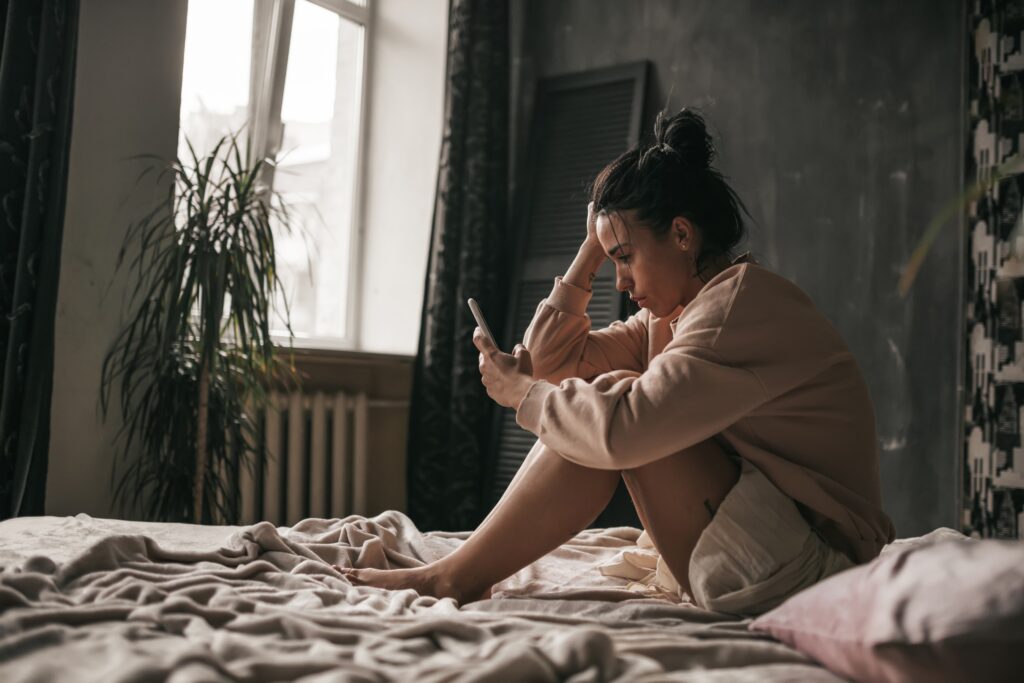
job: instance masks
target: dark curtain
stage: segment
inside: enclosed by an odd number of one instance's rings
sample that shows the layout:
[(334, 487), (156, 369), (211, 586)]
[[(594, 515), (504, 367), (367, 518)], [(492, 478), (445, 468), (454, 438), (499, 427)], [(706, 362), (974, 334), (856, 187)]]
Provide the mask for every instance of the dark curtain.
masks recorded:
[(415, 366), (409, 430), (408, 479), (409, 514), (421, 530), (471, 530), (483, 519), (484, 479), (494, 406), (479, 380), (478, 353), (470, 340), (475, 323), (465, 301), (469, 296), (477, 299), (496, 337), (501, 339), (507, 299), (506, 224), (509, 58), (507, 0), (450, 0), (445, 119), (418, 350)]
[(79, 0), (0, 0), (0, 217), (0, 359), (3, 381), (0, 402), (0, 517), (43, 514), (49, 440), (50, 405), (53, 373), (54, 328), (66, 183)]

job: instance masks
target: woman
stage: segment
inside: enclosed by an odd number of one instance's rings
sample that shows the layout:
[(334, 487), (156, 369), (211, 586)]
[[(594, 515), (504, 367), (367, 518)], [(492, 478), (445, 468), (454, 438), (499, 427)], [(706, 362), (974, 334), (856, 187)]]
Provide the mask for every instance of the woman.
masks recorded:
[[(539, 307), (521, 345), (511, 355), (500, 352), (475, 330), (483, 384), (494, 401), (517, 410), (517, 423), (540, 437), (500, 501), (465, 543), (449, 556), (418, 569), (346, 571), (355, 582), (465, 600), (487, 597), (493, 585), (559, 546), (594, 521), (624, 478), (646, 533), (680, 591), (707, 609), (751, 615), (769, 610), (796, 592), (843, 568), (872, 559), (894, 536), (893, 525), (881, 508), (878, 453), (872, 404), (857, 364), (837, 332), (796, 285), (732, 252), (745, 235), (741, 201), (711, 164), (714, 150), (700, 115), (684, 110), (673, 116), (658, 115), (653, 146), (624, 153), (600, 172), (593, 186), (586, 236), (573, 263)], [(585, 311), (593, 278), (606, 257), (614, 260), (617, 286), (642, 308), (635, 316), (594, 332)]]

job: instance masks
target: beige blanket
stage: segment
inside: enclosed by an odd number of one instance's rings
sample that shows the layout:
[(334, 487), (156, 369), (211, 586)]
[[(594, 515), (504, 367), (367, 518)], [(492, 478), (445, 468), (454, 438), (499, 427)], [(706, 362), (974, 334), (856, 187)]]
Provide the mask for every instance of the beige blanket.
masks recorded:
[(602, 575), (596, 565), (621, 560), (622, 551), (635, 551), (639, 530), (626, 527), (585, 531), (553, 553), (498, 585), (492, 599), (459, 606), (454, 601), (348, 584), (330, 565), (401, 567), (419, 565), (451, 552), (468, 533), (420, 533), (406, 516), (392, 510), (373, 518), (307, 519), (290, 528), (263, 523), (243, 528), (121, 522), (85, 517), (14, 519), (0, 524), (0, 681), (358, 681), (558, 681), (835, 681), (839, 680), (785, 645), (746, 630), (747, 622), (627, 589), (628, 580)]

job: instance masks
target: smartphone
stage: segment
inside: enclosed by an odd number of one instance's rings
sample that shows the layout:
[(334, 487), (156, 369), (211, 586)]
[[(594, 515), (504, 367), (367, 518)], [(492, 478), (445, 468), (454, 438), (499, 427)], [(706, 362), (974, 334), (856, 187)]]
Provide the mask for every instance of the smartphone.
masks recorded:
[(475, 299), (469, 298), (467, 302), (478, 326), (480, 327), (484, 334), (497, 349), (498, 347), (497, 343), (494, 338), (478, 304)]

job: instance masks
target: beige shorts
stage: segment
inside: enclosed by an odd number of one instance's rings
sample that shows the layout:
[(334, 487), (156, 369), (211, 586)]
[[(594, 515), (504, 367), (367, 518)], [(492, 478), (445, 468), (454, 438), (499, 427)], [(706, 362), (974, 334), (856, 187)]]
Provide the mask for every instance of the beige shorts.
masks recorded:
[(827, 543), (804, 519), (793, 500), (773, 485), (759, 469), (745, 460), (741, 460), (741, 477), (727, 495), (698, 540), (691, 557), (689, 578), (695, 603), (709, 610), (745, 615), (757, 615), (772, 609), (794, 594), (833, 574), (853, 566), (850, 558)]

